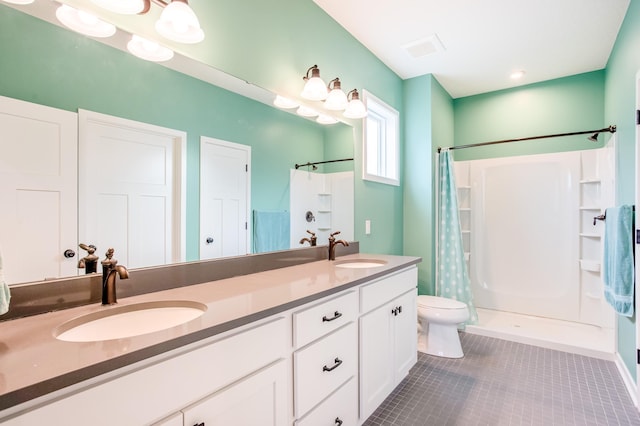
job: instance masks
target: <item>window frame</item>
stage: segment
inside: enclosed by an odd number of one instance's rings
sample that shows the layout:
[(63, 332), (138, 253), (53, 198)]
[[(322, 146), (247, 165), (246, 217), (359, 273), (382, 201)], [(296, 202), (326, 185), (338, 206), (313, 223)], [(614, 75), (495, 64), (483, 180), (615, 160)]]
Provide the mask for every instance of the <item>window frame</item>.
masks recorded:
[[(400, 186), (400, 178), (401, 174), (400, 165), (400, 121), (399, 112), (377, 97), (367, 90), (363, 90), (363, 101), (367, 109), (368, 114), (363, 123), (363, 143), (362, 178), (365, 180), (395, 186)], [(390, 151), (395, 157), (393, 166), (396, 172), (394, 176), (371, 173), (368, 170), (368, 155), (369, 139), (368, 130), (370, 122), (375, 115), (377, 121), (384, 124), (384, 132), (386, 136), (384, 142), (379, 139), (377, 145), (378, 171), (380, 171), (380, 158), (384, 158), (382, 168), (388, 166), (391, 160), (387, 161)], [(386, 147), (389, 136), (392, 136), (394, 140), (394, 147)], [(381, 145), (385, 145), (384, 149)]]

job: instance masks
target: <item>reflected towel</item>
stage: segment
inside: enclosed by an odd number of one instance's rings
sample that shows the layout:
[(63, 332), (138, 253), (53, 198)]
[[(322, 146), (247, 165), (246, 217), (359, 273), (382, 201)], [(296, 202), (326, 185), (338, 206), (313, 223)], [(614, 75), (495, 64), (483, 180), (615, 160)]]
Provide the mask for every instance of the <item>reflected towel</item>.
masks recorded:
[(290, 216), (288, 211), (262, 211), (254, 210), (253, 215), (253, 252), (258, 253), (272, 251), (289, 249), (290, 243)]
[(625, 205), (620, 207), (606, 209), (605, 218), (604, 252), (603, 267), (603, 275), (605, 299), (619, 314), (630, 317), (633, 315), (634, 281), (633, 230), (633, 207)]
[(5, 314), (9, 309), (10, 297), (11, 297), (9, 288), (5, 281), (3, 272), (2, 255), (0, 251), (0, 315)]

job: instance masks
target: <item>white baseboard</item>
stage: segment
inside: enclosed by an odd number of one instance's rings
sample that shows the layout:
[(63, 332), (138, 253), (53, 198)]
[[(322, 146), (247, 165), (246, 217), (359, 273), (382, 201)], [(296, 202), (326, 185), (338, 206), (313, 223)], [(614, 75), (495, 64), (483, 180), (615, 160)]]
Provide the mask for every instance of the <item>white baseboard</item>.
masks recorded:
[(635, 406), (638, 408), (638, 404), (637, 393), (638, 393), (636, 381), (632, 376), (621, 357), (619, 353), (616, 353), (615, 363), (619, 372), (620, 372), (621, 376), (629, 394)]

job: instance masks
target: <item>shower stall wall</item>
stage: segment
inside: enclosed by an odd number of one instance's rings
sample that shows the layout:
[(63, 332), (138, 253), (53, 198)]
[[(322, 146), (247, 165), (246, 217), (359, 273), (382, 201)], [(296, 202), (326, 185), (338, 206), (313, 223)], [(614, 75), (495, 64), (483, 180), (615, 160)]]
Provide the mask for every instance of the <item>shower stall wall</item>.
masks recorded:
[(610, 328), (614, 327), (614, 313), (604, 300), (600, 273), (603, 225), (601, 221), (594, 221), (594, 217), (603, 213), (605, 208), (614, 205), (613, 187), (614, 165), (613, 146), (602, 149), (456, 162), (456, 177), (460, 209), (460, 218), (475, 304), (481, 308), (589, 324)]

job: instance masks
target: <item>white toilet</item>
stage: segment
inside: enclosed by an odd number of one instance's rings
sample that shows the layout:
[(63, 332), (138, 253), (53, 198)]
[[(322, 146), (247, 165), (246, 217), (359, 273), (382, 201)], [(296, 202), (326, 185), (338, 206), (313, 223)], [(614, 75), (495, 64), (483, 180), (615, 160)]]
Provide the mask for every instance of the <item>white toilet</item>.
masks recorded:
[(458, 331), (458, 324), (469, 320), (469, 310), (465, 303), (451, 299), (433, 296), (422, 295), (417, 297), (417, 304), (418, 320), (420, 324), (421, 332), (419, 338), (418, 348), (423, 352), (431, 355), (449, 358), (460, 358), (464, 356), (461, 346)]

